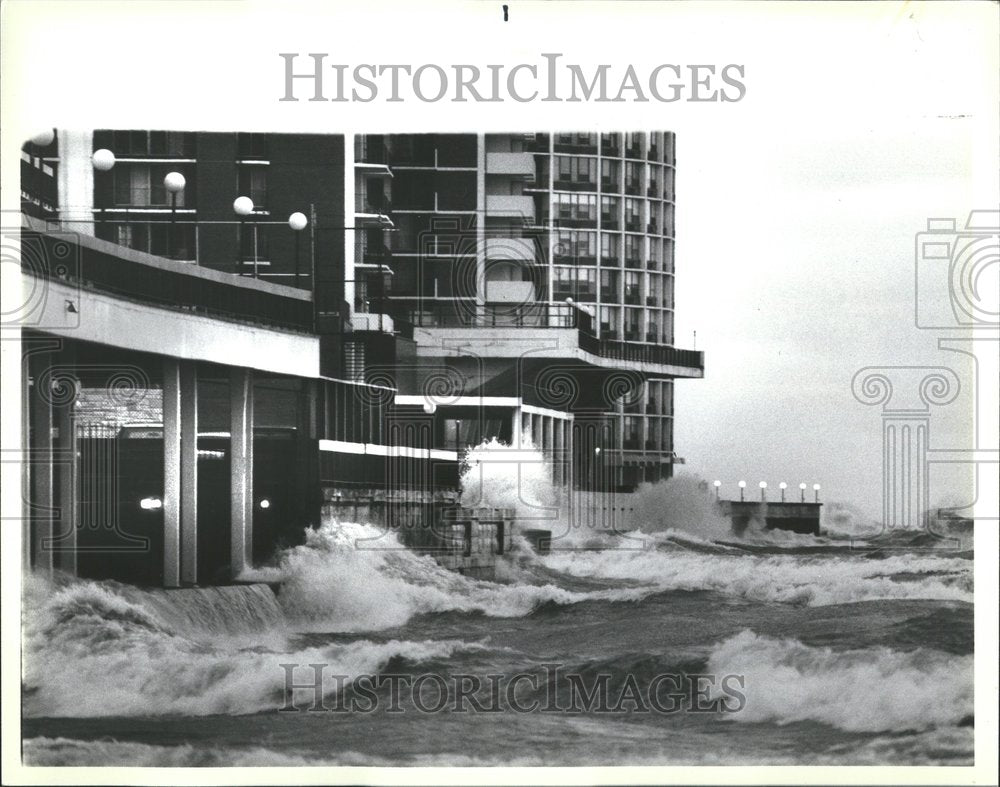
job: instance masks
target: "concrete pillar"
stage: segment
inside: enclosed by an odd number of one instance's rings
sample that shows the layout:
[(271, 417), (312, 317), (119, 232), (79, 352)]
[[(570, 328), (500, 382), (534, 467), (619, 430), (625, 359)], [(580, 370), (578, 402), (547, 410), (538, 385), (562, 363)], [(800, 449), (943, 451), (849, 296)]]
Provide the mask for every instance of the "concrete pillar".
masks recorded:
[(63, 571), (72, 575), (77, 575), (77, 532), (78, 524), (77, 485), (78, 472), (76, 427), (73, 412), (76, 396), (71, 401), (54, 406), (54, 419), (58, 434), (56, 453), (59, 462), (57, 495), (59, 516), (59, 523), (55, 530), (58, 537), (54, 547), (58, 554), (58, 567)]
[(519, 409), (515, 409), (512, 414), (511, 429), (511, 447), (520, 447), (521, 441), (522, 417)]
[(181, 424), (180, 432), (181, 484), (181, 557), (180, 576), (182, 584), (197, 585), (197, 559), (198, 517), (197, 494), (198, 490), (197, 455), (198, 415), (197, 368), (194, 362), (182, 361), (180, 365), (180, 390)]
[(243, 570), (252, 565), (253, 523), (253, 374), (251, 370), (233, 368), (230, 374), (230, 409), (231, 417), (230, 436), (231, 540), (231, 576), (234, 580)]
[(31, 430), (30, 448), (33, 459), (31, 466), (31, 501), (33, 510), (30, 529), (32, 564), (35, 570), (49, 574), (56, 568), (51, 543), (54, 532), (55, 499), (53, 422), (52, 389), (45, 390), (51, 383), (46, 371), (50, 368), (52, 356), (48, 353), (34, 353), (28, 357), (33, 383), (30, 388), (29, 403), (29, 414)]
[(58, 171), (60, 202), (60, 217), (64, 223), (64, 229), (82, 234), (91, 236), (95, 235), (94, 210), (94, 170), (92, 162), (93, 144), (93, 131), (75, 131), (59, 130), (58, 137), (60, 160)]
[(565, 421), (562, 419), (554, 419), (554, 432), (553, 473), (553, 482), (558, 486), (564, 485), (565, 469), (566, 458), (564, 449), (565, 433)]
[(180, 534), (181, 512), (181, 404), (180, 363), (173, 359), (165, 359), (163, 366), (163, 434), (164, 451), (163, 542), (164, 546), (163, 563), (163, 583), (165, 588), (176, 588), (180, 586)]

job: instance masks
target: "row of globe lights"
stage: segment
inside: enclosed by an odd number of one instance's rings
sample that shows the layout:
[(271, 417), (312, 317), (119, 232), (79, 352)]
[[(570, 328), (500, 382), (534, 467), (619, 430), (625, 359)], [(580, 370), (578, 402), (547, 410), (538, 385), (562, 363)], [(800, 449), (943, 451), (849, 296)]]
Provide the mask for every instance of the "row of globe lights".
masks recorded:
[[(173, 257), (173, 242), (177, 196), (186, 187), (186, 180), (182, 172), (172, 171), (166, 174), (163, 181), (165, 189), (171, 196), (170, 256)], [(246, 196), (238, 196), (233, 203), (234, 213), (240, 217), (240, 237), (238, 241), (237, 262), (237, 273), (239, 273), (242, 254), (242, 244), (243, 226), (247, 217), (253, 214), (255, 208), (252, 199)], [(300, 272), (300, 234), (308, 224), (308, 218), (301, 212), (293, 212), (288, 219), (288, 226), (295, 232), (295, 258), (296, 262), (295, 279), (298, 283)], [(110, 149), (102, 148), (93, 153), (92, 162), (94, 169), (103, 172), (111, 170), (117, 161), (114, 154)], [(257, 279), (257, 269), (255, 256), (253, 275)]]
[[(740, 498), (741, 502), (745, 501), (745, 491), (747, 484), (746, 480), (741, 480), (737, 483), (740, 490)], [(761, 491), (761, 498), (762, 502), (766, 502), (766, 492), (768, 485), (766, 481), (760, 481), (758, 485)], [(788, 488), (788, 484), (783, 481), (778, 484), (781, 494), (781, 502), (785, 502), (786, 489)], [(805, 502), (805, 495), (808, 484), (800, 482), (799, 486), (801, 502)], [(817, 483), (812, 486), (814, 493), (814, 502), (819, 503), (819, 493), (821, 489), (821, 485)], [(714, 484), (717, 500), (720, 496), (721, 480), (715, 480)]]

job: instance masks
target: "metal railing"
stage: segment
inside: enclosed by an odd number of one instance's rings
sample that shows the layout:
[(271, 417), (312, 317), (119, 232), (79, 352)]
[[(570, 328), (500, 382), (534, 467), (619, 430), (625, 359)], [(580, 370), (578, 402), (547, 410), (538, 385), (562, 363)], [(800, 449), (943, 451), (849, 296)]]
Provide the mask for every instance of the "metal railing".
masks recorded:
[(581, 330), (578, 337), (580, 348), (595, 355), (605, 358), (640, 363), (650, 363), (704, 369), (704, 353), (700, 351), (681, 349), (670, 346), (640, 344), (613, 340), (601, 339)]

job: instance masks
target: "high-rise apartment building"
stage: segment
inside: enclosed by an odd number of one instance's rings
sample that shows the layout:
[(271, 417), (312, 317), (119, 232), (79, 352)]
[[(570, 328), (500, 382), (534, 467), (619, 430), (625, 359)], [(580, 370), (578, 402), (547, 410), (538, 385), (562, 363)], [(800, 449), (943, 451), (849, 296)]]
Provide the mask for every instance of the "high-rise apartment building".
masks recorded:
[(562, 465), (556, 479), (582, 487), (624, 488), (670, 476), (677, 458), (673, 444), (673, 380), (703, 375), (702, 354), (674, 348), (674, 136), (671, 132), (369, 135), (347, 138), (341, 135), (99, 130), (61, 133), (48, 145), (26, 144), (22, 164), (22, 203), (27, 214), (59, 219), (64, 227), (146, 253), (313, 291), (313, 330), (320, 338), (322, 373), (331, 377), (369, 380), (398, 388), (397, 405), (429, 413), (434, 443), (441, 448), (462, 447), (493, 436), (515, 444), (526, 434)]

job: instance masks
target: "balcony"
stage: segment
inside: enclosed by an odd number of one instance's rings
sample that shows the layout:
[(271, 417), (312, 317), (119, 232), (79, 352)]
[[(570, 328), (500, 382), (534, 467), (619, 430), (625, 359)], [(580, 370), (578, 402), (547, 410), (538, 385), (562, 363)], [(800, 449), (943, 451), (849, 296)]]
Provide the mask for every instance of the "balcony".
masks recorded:
[(391, 202), (387, 197), (372, 195), (366, 197), (359, 195), (355, 208), (355, 218), (358, 225), (364, 227), (383, 227), (390, 228), (394, 226), (391, 216), (392, 208)]
[(491, 261), (502, 260), (534, 261), (536, 255), (536, 247), (533, 239), (517, 237), (487, 237), (485, 241), (486, 258)]
[(503, 303), (530, 304), (536, 300), (534, 286), (531, 281), (486, 281), (486, 288), (485, 299), (487, 303)]
[(534, 156), (530, 153), (488, 152), (486, 159), (486, 172), (490, 175), (508, 175), (534, 178), (535, 168)]
[(486, 197), (486, 208), (488, 217), (521, 219), (527, 223), (534, 223), (535, 217), (535, 208), (534, 201), (531, 197), (518, 195), (488, 195)]

